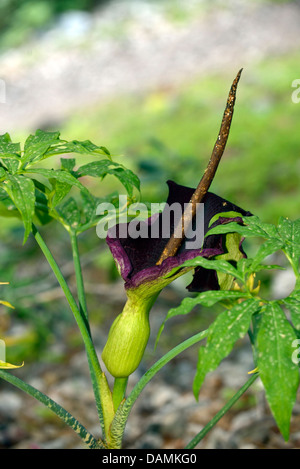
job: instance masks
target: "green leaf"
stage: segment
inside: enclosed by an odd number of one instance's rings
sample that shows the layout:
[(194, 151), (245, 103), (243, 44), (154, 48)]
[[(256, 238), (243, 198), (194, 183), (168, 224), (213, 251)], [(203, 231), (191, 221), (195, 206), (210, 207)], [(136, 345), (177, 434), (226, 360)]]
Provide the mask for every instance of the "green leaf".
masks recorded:
[(262, 237), (267, 239), (271, 237), (275, 238), (279, 236), (276, 228), (274, 225), (261, 222), (259, 218), (255, 216), (249, 217), (242, 217), (244, 225), (235, 222), (231, 222), (226, 224), (216, 226), (207, 232), (206, 237), (213, 234), (219, 234), (236, 232), (243, 236), (248, 237)]
[(297, 271), (299, 266), (300, 250), (300, 219), (296, 220), (297, 221), (292, 221), (286, 218), (281, 217), (279, 221), (278, 228), (279, 233), (281, 237), (284, 241), (285, 245), (284, 249), (290, 261)]
[(82, 191), (88, 192), (88, 191), (85, 186), (82, 185), (81, 182), (76, 179), (73, 175), (68, 172), (64, 170), (43, 169), (41, 168), (35, 169), (31, 168), (24, 172), (26, 174), (36, 174), (44, 177), (48, 179), (48, 180), (53, 179), (55, 179), (60, 182), (64, 184), (67, 184), (71, 186), (74, 186), (78, 188)]
[(21, 215), (22, 217), (25, 229), (24, 239), (24, 243), (25, 243), (32, 229), (32, 223), (35, 210), (35, 188), (34, 184), (32, 180), (21, 175), (16, 175), (14, 176), (10, 175), (9, 178), (3, 186)]
[(249, 295), (245, 292), (237, 291), (215, 290), (210, 291), (206, 291), (199, 294), (193, 298), (188, 297), (183, 299), (182, 303), (177, 307), (171, 309), (168, 313), (167, 317), (168, 319), (174, 316), (185, 314), (189, 313), (196, 305), (200, 304), (206, 307), (210, 307), (221, 301), (228, 300), (235, 300), (241, 298), (245, 298)]
[(98, 205), (106, 202), (114, 204), (116, 197), (118, 200), (118, 194), (116, 193), (111, 194), (103, 198), (96, 197), (90, 193), (83, 193), (82, 191), (81, 196), (82, 201), (81, 208), (81, 224), (77, 231), (82, 232), (96, 225), (101, 219), (103, 215), (97, 215), (97, 209)]
[(69, 226), (71, 229), (76, 231), (79, 226), (80, 226), (81, 220), (81, 213), (79, 208), (75, 200), (71, 197), (64, 203), (58, 207), (57, 206), (57, 211), (59, 214), (63, 219), (65, 223), (65, 225)]
[(274, 238), (278, 237), (278, 231), (275, 225), (268, 223), (263, 222), (256, 216), (252, 216), (248, 217), (243, 217), (243, 222), (249, 227), (256, 228), (257, 231), (261, 231), (264, 235), (265, 238)]
[(7, 174), (4, 168), (2, 167), (0, 167), (0, 182), (1, 182), (6, 179)]
[(175, 308), (170, 309), (166, 316), (165, 320), (160, 327), (156, 340), (156, 346), (165, 326), (166, 321), (173, 317), (180, 315), (185, 315), (189, 313), (193, 308), (199, 304), (206, 307), (210, 307), (219, 302), (226, 300), (234, 300), (242, 298), (246, 298), (249, 294), (239, 291), (234, 291), (217, 290), (213, 291), (206, 291), (201, 293), (195, 297), (188, 297), (184, 298), (179, 306)]
[(252, 298), (246, 300), (239, 304), (236, 304), (231, 310), (227, 310), (221, 313), (208, 329), (207, 343), (205, 347), (200, 347), (197, 370), (193, 385), (193, 389), (196, 399), (207, 373), (216, 369), (220, 363), (232, 350), (237, 340), (242, 338), (248, 331), (251, 321), (252, 315), (260, 309), (259, 302)]
[[(0, 215), (1, 217), (12, 218), (17, 218), (22, 219), (20, 212), (18, 210), (7, 193), (7, 192), (2, 189), (0, 189)], [(2, 194), (4, 193), (5, 195)]]
[(210, 227), (213, 223), (214, 223), (220, 218), (231, 218), (242, 217), (241, 213), (234, 211), (231, 211), (227, 212), (221, 212), (217, 214), (213, 217), (211, 219), (208, 226)]
[(73, 171), (73, 170), (75, 166), (76, 162), (75, 158), (61, 158), (61, 167), (69, 172)]
[(9, 173), (15, 175), (19, 167), (19, 161), (14, 159), (8, 159), (5, 161), (5, 165)]
[(95, 156), (104, 155), (110, 158), (110, 153), (105, 147), (96, 145), (88, 140), (84, 141), (80, 141), (74, 140), (69, 142), (60, 139), (60, 132), (57, 131), (53, 132), (49, 132), (38, 129), (34, 135), (29, 135), (25, 143), (24, 149), (24, 153), (22, 157), (23, 168), (27, 164), (31, 164), (36, 163), (50, 157), (50, 156), (69, 153), (87, 154)]
[(281, 308), (277, 302), (269, 302), (263, 309), (257, 337), (257, 363), (259, 374), (265, 389), (266, 397), (278, 426), (285, 440), (288, 440), (289, 436), (290, 421), (293, 407), (296, 399), (296, 395), (299, 383), (299, 372), (298, 365), (292, 361), (294, 349), (292, 345), (296, 338), (296, 334), (286, 318)]
[[(223, 254), (215, 256), (215, 260), (224, 260), (229, 262), (232, 261), (237, 261), (244, 258), (244, 254), (241, 252), (240, 248), (241, 240), (241, 236), (237, 233), (228, 233), (223, 240), (225, 252)], [(218, 282), (221, 290), (229, 290), (232, 286), (234, 279), (234, 275), (219, 271), (217, 271)], [(236, 278), (238, 274), (235, 274)]]
[(228, 274), (243, 281), (243, 278), (236, 268), (229, 262), (225, 260), (213, 260), (204, 258), (200, 256), (193, 259), (187, 261), (182, 264), (182, 267), (195, 267), (200, 266), (206, 269), (215, 270), (223, 273)]
[(256, 268), (260, 265), (261, 261), (267, 257), (268, 256), (281, 249), (284, 244), (283, 240), (276, 238), (270, 238), (262, 244), (255, 255), (255, 256), (251, 265), (252, 272), (256, 271)]
[(241, 274), (242, 276), (246, 277), (247, 274), (251, 274), (255, 272), (258, 272), (262, 270), (274, 270), (272, 269), (286, 270), (285, 267), (279, 266), (281, 265), (271, 264), (256, 264), (254, 269), (253, 266), (253, 259), (249, 258), (243, 258), (237, 261), (237, 269)]
[(14, 143), (12, 142), (9, 134), (5, 133), (4, 135), (0, 135), (0, 158), (3, 159), (15, 159), (19, 161), (21, 154), (21, 152), (20, 143)]
[(133, 186), (140, 192), (140, 183), (139, 179), (132, 171), (117, 163), (107, 160), (102, 160), (100, 161), (95, 161), (82, 166), (77, 170), (76, 175), (77, 177), (88, 176), (104, 178), (106, 175), (110, 174), (116, 177), (123, 185), (130, 196), (133, 194)]
[(291, 293), (288, 297), (283, 300), (283, 304), (289, 309), (291, 317), (291, 320), (294, 326), (297, 331), (300, 331), (300, 290), (295, 290), (295, 291)]
[(54, 155), (61, 154), (71, 153), (86, 154), (93, 156), (105, 155), (110, 158), (110, 152), (106, 147), (102, 146), (98, 146), (89, 140), (82, 141), (74, 140), (68, 142), (64, 140), (60, 140), (56, 145), (48, 149), (43, 158), (44, 159)]
[(41, 130), (37, 130), (35, 135), (29, 135), (25, 142), (24, 149), (24, 153), (22, 157), (22, 162), (23, 166), (28, 163), (36, 162), (42, 160), (45, 154), (50, 147), (54, 144), (60, 141), (59, 137), (61, 133), (57, 131), (55, 132), (46, 132)]
[(72, 187), (72, 185), (71, 184), (67, 184), (58, 180), (53, 180), (51, 179), (50, 181), (52, 185), (52, 192), (49, 198), (49, 205), (53, 208), (55, 207), (62, 202), (62, 201), (70, 191)]

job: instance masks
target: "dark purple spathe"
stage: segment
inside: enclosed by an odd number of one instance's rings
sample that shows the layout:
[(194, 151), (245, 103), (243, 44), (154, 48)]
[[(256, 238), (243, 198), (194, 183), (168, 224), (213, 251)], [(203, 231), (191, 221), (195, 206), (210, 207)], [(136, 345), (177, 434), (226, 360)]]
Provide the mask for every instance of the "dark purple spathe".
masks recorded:
[[(108, 245), (124, 279), (126, 289), (131, 289), (159, 279), (175, 268), (179, 268), (186, 261), (201, 256), (208, 258), (224, 253), (224, 235), (214, 235), (206, 237), (202, 249), (187, 249), (185, 239), (176, 256), (167, 258), (160, 266), (155, 265), (169, 239), (161, 236), (157, 238), (150, 238), (150, 227), (157, 222), (161, 226), (164, 212), (155, 215), (140, 223), (145, 225), (149, 231), (149, 236), (144, 238), (118, 237), (118, 229), (122, 225), (117, 225), (116, 236), (112, 236), (112, 231), (108, 230), (107, 241)], [(212, 193), (208, 192), (203, 200), (204, 206), (204, 234), (207, 233), (210, 221), (214, 216), (220, 213), (234, 211), (239, 213), (243, 216), (250, 216), (250, 213)], [(197, 268), (192, 282), (188, 288), (191, 291), (199, 291), (215, 289), (219, 288), (215, 272)], [(168, 181), (169, 193), (167, 204), (179, 203), (183, 210), (184, 204), (188, 203), (195, 189), (179, 185), (172, 181)], [(242, 222), (240, 217), (234, 218), (219, 218), (212, 226), (233, 221)], [(171, 233), (174, 228), (174, 220), (171, 219)]]

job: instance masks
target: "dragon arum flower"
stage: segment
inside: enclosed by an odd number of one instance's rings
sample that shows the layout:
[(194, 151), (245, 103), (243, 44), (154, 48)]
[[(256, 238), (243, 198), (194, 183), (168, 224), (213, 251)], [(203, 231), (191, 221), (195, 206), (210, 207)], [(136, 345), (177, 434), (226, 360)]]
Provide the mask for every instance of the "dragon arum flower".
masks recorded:
[[(164, 217), (171, 214), (165, 208), (161, 213), (139, 222), (149, 229), (149, 237), (132, 238), (129, 234), (124, 237), (124, 225), (119, 224), (114, 231), (113, 237), (108, 230), (107, 242), (124, 282), (127, 298), (123, 312), (116, 318), (111, 327), (102, 355), (103, 360), (109, 372), (116, 378), (125, 378), (135, 371), (141, 360), (150, 335), (149, 312), (161, 290), (173, 281), (194, 268), (182, 266), (186, 261), (201, 256), (207, 258), (222, 258), (236, 260), (246, 256), (241, 246), (241, 238), (238, 234), (220, 235), (210, 235), (205, 238), (201, 247), (196, 249), (188, 249), (187, 239), (184, 238), (180, 248), (175, 256), (168, 257), (159, 266), (157, 262), (168, 240), (162, 236), (152, 237), (154, 225), (158, 224), (158, 232), (163, 223)], [(206, 234), (210, 228), (231, 221), (242, 222), (241, 216), (250, 216), (250, 213), (212, 193), (207, 192), (203, 200), (204, 213), (203, 222), (203, 233)], [(216, 271), (196, 267), (193, 278), (187, 290), (195, 292), (228, 288), (228, 279), (220, 276)], [(189, 201), (195, 190), (168, 180), (169, 192), (166, 207), (176, 203), (183, 208)], [(170, 229), (173, 230), (175, 221), (170, 217)]]

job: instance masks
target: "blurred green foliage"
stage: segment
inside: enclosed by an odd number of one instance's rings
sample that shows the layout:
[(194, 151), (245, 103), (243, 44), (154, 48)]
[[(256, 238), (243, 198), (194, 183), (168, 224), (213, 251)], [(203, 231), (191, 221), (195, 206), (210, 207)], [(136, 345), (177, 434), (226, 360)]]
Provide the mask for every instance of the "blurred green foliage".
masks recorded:
[[(1, 0), (0, 5), (0, 49), (20, 46), (35, 34), (52, 25), (59, 14), (72, 10), (91, 11), (99, 5), (110, 2), (108, 0), (6, 0)], [(192, 19), (194, 12), (207, 9), (214, 7), (219, 7), (224, 8), (226, 5), (223, 0), (208, 0), (190, 5), (179, 0), (147, 0), (151, 3), (163, 4), (166, 16), (171, 20), (175, 22), (183, 22)], [(254, 0), (258, 3), (288, 3), (290, 0)], [(118, 30), (121, 25), (117, 25)]]
[[(82, 110), (73, 114), (63, 127), (62, 132), (68, 138), (75, 134), (79, 139), (87, 135), (94, 141), (104, 142), (123, 164), (137, 172), (141, 179), (143, 199), (149, 202), (165, 200), (167, 193), (166, 180), (173, 179), (192, 188), (198, 184), (209, 158), (218, 133), (229, 88), (237, 70), (233, 70), (224, 75), (217, 74), (197, 79), (176, 88), (171, 86), (144, 93), (124, 95), (84, 109), (84, 119)], [(299, 177), (300, 171), (299, 104), (293, 103), (291, 97), (294, 90), (291, 85), (297, 74), (297, 56), (292, 55), (265, 61), (244, 69), (239, 85), (234, 116), (227, 146), (211, 190), (261, 217), (266, 222), (277, 223), (279, 216), (298, 218), (300, 211)]]
[(96, 6), (108, 0), (54, 0), (50, 1), (44, 0), (1, 0), (0, 5), (0, 30), (1, 36), (0, 43), (0, 47), (13, 47), (21, 45), (32, 36), (33, 33), (40, 30), (45, 27), (49, 26), (58, 14), (71, 10), (91, 10)]

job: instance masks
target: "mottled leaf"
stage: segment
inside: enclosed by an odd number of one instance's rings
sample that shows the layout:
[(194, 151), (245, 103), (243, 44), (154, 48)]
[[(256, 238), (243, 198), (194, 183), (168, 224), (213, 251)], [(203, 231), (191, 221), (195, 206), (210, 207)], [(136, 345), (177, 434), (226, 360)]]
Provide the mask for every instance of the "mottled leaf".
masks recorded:
[(2, 186), (6, 191), (10, 197), (16, 207), (21, 214), (25, 229), (24, 239), (24, 243), (25, 243), (32, 229), (32, 222), (35, 210), (35, 188), (34, 184), (32, 180), (21, 175), (10, 175), (9, 178), (3, 186)]
[(133, 188), (140, 190), (140, 183), (139, 179), (132, 171), (117, 163), (107, 160), (102, 160), (89, 163), (80, 167), (76, 173), (77, 177), (86, 176), (98, 177), (103, 178), (109, 174), (115, 176), (122, 183), (129, 195), (133, 195)]
[(4, 135), (0, 135), (0, 158), (3, 159), (15, 159), (18, 161), (21, 155), (21, 152), (20, 143), (14, 143), (12, 142), (9, 134), (5, 133)]
[(34, 135), (30, 135), (25, 142), (24, 151), (22, 158), (23, 167), (28, 163), (33, 164), (55, 155), (70, 153), (88, 154), (94, 156), (105, 155), (106, 157), (110, 157), (110, 153), (105, 147), (96, 145), (88, 140), (82, 141), (73, 140), (68, 142), (60, 139), (60, 132), (50, 132), (39, 130), (38, 129)]
[(296, 395), (299, 383), (299, 371), (298, 364), (293, 362), (293, 355), (294, 349), (292, 344), (296, 338), (296, 334), (284, 315), (283, 311), (277, 302), (268, 302), (263, 309), (256, 342), (257, 352), (257, 363), (259, 374), (265, 389), (266, 397), (278, 426), (285, 440), (289, 438), (290, 421), (293, 407), (296, 399)]
[(295, 290), (297, 291), (292, 292), (289, 296), (283, 300), (284, 305), (289, 309), (291, 317), (291, 320), (294, 326), (297, 331), (300, 331), (300, 290)]
[(193, 259), (186, 261), (181, 267), (195, 267), (200, 266), (206, 269), (215, 270), (219, 272), (227, 274), (239, 279), (243, 282), (243, 278), (236, 268), (229, 262), (225, 260), (215, 260), (207, 259), (200, 256)]
[(2, 181), (6, 179), (7, 174), (4, 168), (0, 166), (0, 180), (2, 180)]
[(49, 197), (49, 204), (51, 208), (53, 208), (60, 204), (70, 191), (72, 187), (72, 185), (70, 184), (66, 184), (66, 183), (59, 180), (58, 179), (54, 180), (51, 179), (50, 181), (52, 185), (52, 192)]
[(80, 226), (81, 220), (81, 213), (79, 208), (74, 198), (71, 197), (58, 207), (57, 206), (57, 210), (59, 214), (63, 219), (65, 223), (65, 225), (69, 226), (71, 229), (75, 230)]
[(188, 297), (184, 298), (179, 306), (175, 308), (170, 309), (166, 316), (165, 320), (160, 327), (156, 340), (156, 346), (165, 326), (166, 321), (174, 317), (180, 315), (185, 315), (191, 312), (194, 307), (201, 305), (206, 307), (210, 307), (219, 302), (226, 300), (236, 300), (241, 298), (245, 298), (249, 295), (247, 293), (239, 291), (234, 291), (217, 290), (213, 291), (206, 291), (199, 294), (195, 297)]
[(25, 142), (24, 148), (24, 152), (22, 156), (22, 164), (24, 165), (27, 163), (36, 162), (41, 160), (49, 148), (55, 143), (59, 142), (60, 132), (46, 132), (41, 130), (37, 130), (35, 135), (29, 135)]
[(211, 325), (208, 331), (207, 342), (205, 347), (200, 347), (197, 370), (193, 385), (193, 389), (196, 399), (198, 394), (207, 373), (215, 370), (223, 359), (230, 353), (238, 339), (241, 339), (248, 331), (251, 321), (252, 315), (260, 309), (259, 302), (253, 299), (247, 299), (240, 304), (236, 304), (232, 309), (223, 311)]
[(36, 174), (44, 177), (48, 179), (55, 179), (61, 183), (76, 187), (82, 191), (88, 192), (88, 191), (85, 186), (82, 185), (81, 182), (76, 179), (73, 175), (68, 172), (63, 170), (43, 169), (42, 168), (36, 169), (31, 168), (24, 174)]
[(60, 140), (58, 144), (48, 149), (43, 158), (44, 159), (50, 156), (58, 154), (76, 153), (80, 154), (84, 154), (94, 156), (104, 155), (110, 158), (110, 153), (108, 149), (103, 146), (99, 146), (93, 143), (89, 140), (81, 141), (75, 140), (69, 141)]
[(262, 222), (257, 216), (252, 216), (248, 217), (242, 217), (243, 225), (235, 222), (231, 222), (227, 224), (219, 225), (211, 229), (206, 235), (227, 233), (234, 232), (238, 233), (243, 236), (248, 237), (262, 237), (267, 239), (270, 238), (278, 238), (279, 236), (275, 225), (270, 224)]
[(62, 169), (64, 169), (70, 172), (74, 169), (76, 162), (75, 158), (61, 158), (61, 165)]
[(256, 267), (258, 267), (263, 259), (264, 259), (268, 256), (279, 250), (283, 247), (284, 243), (282, 239), (278, 238), (271, 238), (267, 240), (260, 246), (260, 247), (255, 255), (251, 267), (252, 271), (256, 271)]
[(293, 221), (286, 218), (281, 217), (279, 221), (278, 228), (279, 233), (285, 244), (284, 248), (286, 253), (295, 269), (298, 269), (299, 265), (300, 251), (300, 219)]

